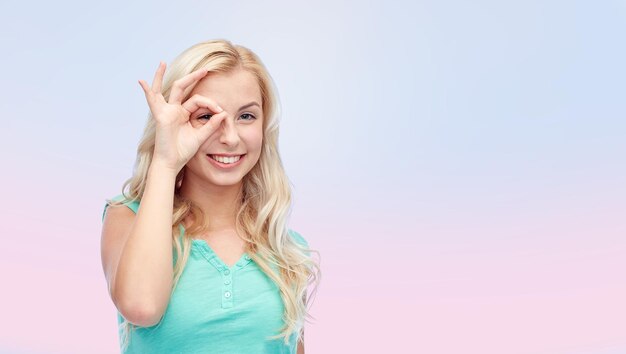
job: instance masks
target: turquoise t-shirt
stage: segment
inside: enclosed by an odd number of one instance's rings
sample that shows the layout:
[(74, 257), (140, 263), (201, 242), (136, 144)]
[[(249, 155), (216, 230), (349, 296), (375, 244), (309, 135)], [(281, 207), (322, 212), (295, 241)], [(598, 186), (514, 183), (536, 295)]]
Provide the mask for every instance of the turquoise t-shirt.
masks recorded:
[[(282, 338), (274, 339), (265, 339), (269, 336), (277, 335), (284, 324), (282, 318), (284, 307), (277, 285), (250, 259), (249, 254), (244, 254), (234, 266), (228, 267), (217, 255), (205, 241), (194, 238), (187, 263), (160, 322), (152, 327), (137, 327), (132, 330), (129, 345), (125, 353), (214, 353), (243, 354), (282, 353), (295, 354), (297, 349), (296, 332), (291, 335), (289, 345), (285, 345)], [(298, 233), (289, 228), (288, 233), (299, 243), (309, 247), (305, 239)], [(124, 204), (136, 213), (140, 203), (136, 201)], [(118, 325), (124, 320), (118, 310), (117, 315)], [(111, 199), (118, 201), (123, 199), (122, 194)], [(184, 228), (181, 224), (180, 230), (184, 235)], [(106, 211), (106, 204), (103, 213), (103, 221)], [(119, 333), (121, 341), (122, 331), (120, 327)]]

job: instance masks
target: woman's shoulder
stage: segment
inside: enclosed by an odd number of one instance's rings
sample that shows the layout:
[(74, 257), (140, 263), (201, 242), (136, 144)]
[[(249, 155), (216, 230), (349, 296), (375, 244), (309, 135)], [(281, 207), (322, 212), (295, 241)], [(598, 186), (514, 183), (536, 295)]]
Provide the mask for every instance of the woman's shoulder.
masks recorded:
[(107, 207), (111, 206), (111, 202), (121, 202), (123, 206), (124, 205), (131, 209), (134, 213), (137, 213), (139, 207), (140, 201), (138, 200), (133, 200), (127, 199), (124, 195), (120, 194), (108, 199), (105, 199), (106, 203), (105, 203), (103, 212), (102, 216), (104, 220), (104, 218), (106, 211)]
[(291, 229), (288, 229), (288, 233), (295, 241), (303, 246), (308, 248), (308, 243), (304, 237), (299, 233)]

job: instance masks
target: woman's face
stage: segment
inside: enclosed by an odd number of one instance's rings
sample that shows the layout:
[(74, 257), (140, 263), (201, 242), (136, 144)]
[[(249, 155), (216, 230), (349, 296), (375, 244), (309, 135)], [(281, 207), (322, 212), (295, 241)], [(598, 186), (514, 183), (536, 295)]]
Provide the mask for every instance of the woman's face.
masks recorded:
[[(260, 157), (263, 135), (263, 116), (261, 94), (258, 82), (252, 74), (242, 69), (227, 73), (210, 73), (195, 86), (189, 97), (198, 94), (206, 97), (216, 102), (228, 115), (213, 133), (200, 147), (198, 151), (187, 164), (183, 183), (192, 179), (200, 184), (208, 183), (221, 186), (231, 186), (241, 183), (242, 179), (255, 165)], [(190, 123), (195, 127), (199, 127), (207, 122), (213, 113), (206, 108), (201, 108), (190, 115)], [(218, 155), (241, 155), (240, 160), (228, 165), (228, 161), (220, 162), (213, 160), (211, 156)]]

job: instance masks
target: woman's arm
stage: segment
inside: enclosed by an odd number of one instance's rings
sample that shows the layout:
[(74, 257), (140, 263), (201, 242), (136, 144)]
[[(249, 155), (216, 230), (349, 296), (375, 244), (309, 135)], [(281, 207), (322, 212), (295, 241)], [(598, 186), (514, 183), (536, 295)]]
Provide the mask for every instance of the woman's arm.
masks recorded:
[(133, 215), (129, 208), (107, 208), (102, 233), (102, 259), (111, 298), (122, 316), (132, 323), (140, 326), (147, 327), (158, 324), (168, 304), (173, 280), (172, 254), (171, 247), (173, 200), (176, 173), (153, 163), (149, 168), (146, 186), (137, 215)]

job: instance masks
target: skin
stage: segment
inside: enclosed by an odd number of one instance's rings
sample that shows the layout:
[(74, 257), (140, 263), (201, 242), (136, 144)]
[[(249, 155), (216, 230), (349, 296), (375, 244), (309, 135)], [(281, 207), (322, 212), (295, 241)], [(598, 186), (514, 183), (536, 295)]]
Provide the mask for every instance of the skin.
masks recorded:
[[(198, 82), (191, 93), (211, 98), (224, 110), (226, 116), (218, 128), (199, 148), (197, 152), (186, 165), (183, 183), (180, 190), (181, 195), (194, 201), (211, 221), (210, 232), (234, 228), (236, 212), (239, 206), (237, 202), (242, 188), (242, 179), (255, 165), (260, 157), (263, 138), (263, 117), (261, 92), (257, 81), (252, 74), (245, 70), (240, 69), (229, 73), (210, 73)], [(238, 166), (228, 170), (222, 170), (211, 163), (207, 154), (245, 154)], [(212, 119), (213, 112), (206, 108), (201, 108), (190, 115), (190, 123), (196, 129)], [(239, 108), (250, 103), (257, 103), (241, 110)]]

